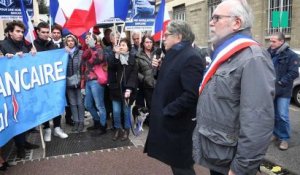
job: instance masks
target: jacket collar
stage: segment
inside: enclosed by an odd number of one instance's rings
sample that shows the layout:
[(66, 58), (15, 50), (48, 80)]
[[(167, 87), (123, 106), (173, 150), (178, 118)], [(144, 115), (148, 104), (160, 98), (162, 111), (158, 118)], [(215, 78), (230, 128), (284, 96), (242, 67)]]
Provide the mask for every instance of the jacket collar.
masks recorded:
[(39, 36), (36, 40), (36, 42), (40, 45), (45, 46), (49, 46), (51, 42), (51, 40), (49, 41), (50, 40), (45, 40), (39, 38)]
[(21, 49), (24, 45), (24, 41), (23, 40), (21, 41), (17, 41), (13, 40), (10, 36), (6, 38), (8, 41), (18, 48), (20, 48)]
[[(148, 61), (149, 60), (148, 56), (144, 51), (143, 49), (139, 49), (139, 50), (136, 55), (136, 56), (140, 58)], [(149, 59), (152, 59), (154, 54), (155, 54), (155, 49), (153, 49), (153, 51), (151, 53), (151, 58)]]

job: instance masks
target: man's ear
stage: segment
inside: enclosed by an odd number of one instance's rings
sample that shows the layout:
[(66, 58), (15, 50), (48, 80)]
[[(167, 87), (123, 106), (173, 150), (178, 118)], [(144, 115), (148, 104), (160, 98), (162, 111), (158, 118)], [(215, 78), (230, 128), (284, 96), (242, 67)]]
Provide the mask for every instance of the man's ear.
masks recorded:
[(182, 39), (182, 34), (179, 34), (178, 37), (181, 42)]
[(238, 17), (236, 17), (234, 21), (233, 28), (234, 31), (238, 31), (241, 30), (242, 22), (240, 18)]

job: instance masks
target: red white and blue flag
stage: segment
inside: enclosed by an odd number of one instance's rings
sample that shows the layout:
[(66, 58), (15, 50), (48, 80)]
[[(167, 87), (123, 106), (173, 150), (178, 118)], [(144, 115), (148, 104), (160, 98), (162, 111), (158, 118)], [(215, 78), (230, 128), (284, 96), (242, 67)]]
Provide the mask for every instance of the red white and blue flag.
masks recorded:
[(55, 23), (61, 26), (62, 28), (65, 25), (66, 21), (66, 17), (64, 13), (64, 12), (60, 6), (59, 1), (57, 0), (51, 0), (50, 2), (49, 0), (50, 6), (50, 12), (51, 20), (51, 24), (54, 24)]
[(157, 14), (154, 25), (154, 33), (153, 37), (154, 41), (160, 41), (162, 39), (162, 35), (165, 33), (167, 26), (170, 21), (170, 18), (167, 10), (166, 9), (165, 0), (161, 0), (161, 2), (158, 13)]
[(34, 28), (29, 16), (26, 10), (23, 0), (20, 0), (21, 11), (23, 22), (25, 26), (26, 29), (25, 30), (24, 34), (25, 40), (29, 43), (33, 43), (34, 39), (35, 41), (36, 36)]
[(76, 6), (67, 22), (66, 21), (65, 28), (66, 28), (73, 34), (77, 36), (81, 36), (84, 33), (88, 31), (92, 27), (96, 24), (96, 15), (94, 1), (92, 0), (79, 0)]
[(68, 19), (64, 27), (68, 29), (71, 33), (77, 36), (80, 36), (91, 28), (98, 23), (100, 23), (105, 20), (113, 18), (118, 18), (125, 21), (128, 11), (130, 0), (78, 0), (76, 4), (70, 6), (70, 2), (74, 4), (74, 2), (69, 0), (64, 0), (59, 2)]
[(258, 45), (258, 43), (248, 36), (238, 34), (236, 35), (235, 35), (231, 38), (227, 40), (217, 48), (216, 49), (213, 53), (212, 57), (212, 61), (207, 70), (203, 78), (203, 79), (199, 88), (199, 95), (201, 94), (205, 86), (211, 78), (215, 73), (221, 64), (228, 60), (231, 56), (239, 51), (252, 45)]

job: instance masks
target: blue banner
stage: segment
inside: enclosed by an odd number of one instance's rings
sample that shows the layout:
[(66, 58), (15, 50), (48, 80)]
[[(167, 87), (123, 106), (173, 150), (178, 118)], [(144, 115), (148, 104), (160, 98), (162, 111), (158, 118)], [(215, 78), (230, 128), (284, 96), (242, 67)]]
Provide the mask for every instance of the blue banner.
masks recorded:
[(23, 57), (15, 56), (9, 59), (5, 57), (0, 58), (0, 148), (14, 136), (24, 132), (49, 120), (63, 113), (65, 108), (66, 102), (65, 96), (66, 82), (65, 80), (68, 56), (64, 49), (49, 51), (36, 53), (36, 55), (26, 54)]
[(128, 11), (126, 22), (125, 30), (142, 30), (144, 31), (149, 30), (153, 30), (153, 27), (155, 19), (155, 0), (131, 0), (131, 2)]
[[(0, 19), (5, 20), (22, 20), (22, 15), (20, 7), (20, 0), (0, 0)], [(23, 1), (29, 15), (29, 16), (33, 16), (33, 0), (21, 0)]]

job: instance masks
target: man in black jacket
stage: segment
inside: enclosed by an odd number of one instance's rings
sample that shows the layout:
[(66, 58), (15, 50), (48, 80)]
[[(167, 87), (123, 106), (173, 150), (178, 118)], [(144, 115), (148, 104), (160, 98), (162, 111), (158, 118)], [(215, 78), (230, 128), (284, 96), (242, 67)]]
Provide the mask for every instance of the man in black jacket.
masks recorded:
[(59, 48), (63, 48), (65, 47), (64, 44), (62, 37), (62, 28), (58, 25), (54, 25), (51, 29), (51, 34), (52, 42)]
[[(197, 121), (193, 120), (196, 116), (196, 108), (198, 93), (198, 88), (202, 78), (205, 67), (205, 59), (199, 57), (195, 50), (191, 45), (195, 37), (189, 25), (183, 21), (171, 21), (164, 35), (164, 43), (166, 51), (166, 54), (159, 71), (156, 85), (153, 93), (150, 114), (150, 118), (149, 132), (145, 147), (145, 152), (147, 152), (149, 156), (157, 159), (171, 166), (172, 170), (175, 175), (183, 174), (188, 175), (196, 175), (193, 166), (194, 162), (192, 156), (192, 133)], [(157, 59), (152, 59), (152, 65), (157, 68), (158, 64)]]
[[(46, 51), (55, 49), (59, 48), (54, 44), (50, 37), (50, 31), (48, 23), (42, 22), (38, 24), (37, 29), (38, 38), (34, 41), (34, 46), (35, 46), (37, 51)], [(59, 115), (53, 119), (54, 129), (54, 136), (57, 136), (63, 139), (68, 137), (68, 135), (62, 130), (60, 126), (61, 124), (61, 116)], [(44, 138), (45, 142), (50, 142), (51, 140), (51, 130), (49, 121), (44, 123), (44, 127), (45, 131)]]
[[(24, 37), (24, 32), (25, 28), (24, 24), (20, 21), (14, 21), (9, 23), (8, 23), (6, 28), (5, 31), (7, 31), (8, 35), (6, 39), (1, 42), (1, 51), (3, 55), (9, 58), (14, 57), (12, 56), (17, 55), (21, 57), (24, 53), (28, 53), (29, 51), (28, 47), (25, 46)], [(25, 158), (25, 149), (36, 149), (40, 147), (37, 145), (32, 144), (26, 141), (26, 132), (24, 132), (14, 137), (15, 144), (17, 148), (17, 157), (21, 158)], [(34, 48), (32, 51), (33, 55), (35, 53)]]
[[(54, 25), (53, 27), (52, 25), (51, 31), (51, 35), (52, 41), (57, 47), (58, 48), (64, 48), (65, 46), (65, 45), (62, 38), (62, 28), (58, 25)], [(70, 125), (71, 126), (75, 125), (74, 124), (72, 118), (71, 110), (69, 106), (66, 106), (65, 111), (65, 118), (66, 124)], [(67, 99), (67, 102), (69, 105), (68, 98), (65, 98)]]
[(273, 133), (274, 135), (272, 138), (273, 141), (279, 139), (280, 142), (279, 147), (280, 150), (288, 150), (288, 141), (290, 137), (290, 133), (289, 110), (289, 106), (292, 93), (293, 83), (294, 79), (296, 79), (299, 75), (298, 69), (299, 63), (298, 57), (296, 53), (289, 49), (289, 45), (285, 41), (285, 37), (283, 33), (279, 32), (272, 35), (270, 39), (270, 48), (267, 50), (270, 52), (276, 72), (275, 97), (274, 103), (275, 111), (275, 125)]

